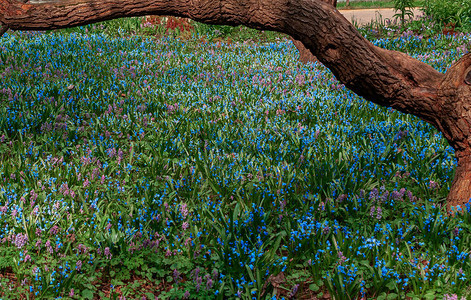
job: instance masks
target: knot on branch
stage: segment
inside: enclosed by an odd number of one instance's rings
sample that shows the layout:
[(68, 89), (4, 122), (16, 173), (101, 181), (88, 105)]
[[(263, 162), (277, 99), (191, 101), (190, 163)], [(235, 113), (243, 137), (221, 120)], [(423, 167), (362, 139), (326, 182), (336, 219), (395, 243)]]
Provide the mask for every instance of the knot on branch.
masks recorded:
[(448, 69), (443, 80), (442, 84), (442, 88), (452, 88), (456, 89), (465, 84), (467, 85), (471, 85), (471, 52), (463, 56)]
[(471, 69), (467, 74), (465, 78), (465, 83), (469, 85), (471, 85)]

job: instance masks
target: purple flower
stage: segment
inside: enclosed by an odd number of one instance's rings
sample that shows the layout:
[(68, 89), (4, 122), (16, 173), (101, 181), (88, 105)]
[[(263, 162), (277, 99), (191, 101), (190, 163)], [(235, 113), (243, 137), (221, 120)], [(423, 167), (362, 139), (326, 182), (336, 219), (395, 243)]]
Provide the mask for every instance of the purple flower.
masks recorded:
[(119, 149), (118, 152), (118, 156), (119, 160), (122, 160), (124, 156), (124, 151), (123, 153), (122, 149)]
[(374, 218), (373, 217), (376, 210), (375, 206), (372, 206), (370, 212), (370, 217)]
[(429, 188), (432, 189), (437, 189), (438, 187), (438, 183), (432, 180), (430, 180), (429, 184)]
[(288, 295), (289, 300), (290, 299), (294, 298), (297, 293), (299, 286), (299, 284), (298, 284), (294, 285), (294, 286)]
[(341, 264), (346, 261), (346, 257), (344, 256), (342, 252), (338, 252), (339, 262), (339, 264)]
[(377, 189), (375, 188), (372, 190), (371, 191), (369, 197), (370, 200), (376, 200), (378, 197), (379, 193)]
[(116, 156), (117, 153), (115, 148), (111, 148), (107, 149), (107, 153), (109, 157), (110, 156), (112, 159), (115, 155)]
[(180, 207), (180, 211), (183, 217), (184, 218), (185, 218), (189, 215), (188, 214), (187, 204), (184, 204)]
[(330, 232), (330, 230), (329, 226), (327, 226), (323, 228), (323, 234), (326, 235)]
[(200, 286), (202, 282), (203, 278), (201, 277), (197, 277), (196, 280), (196, 288), (197, 292), (199, 292)]
[(208, 278), (207, 281), (206, 285), (206, 289), (209, 290), (212, 288), (213, 284), (213, 280), (210, 278)]
[(345, 200), (347, 199), (347, 195), (345, 194), (341, 194), (337, 199), (338, 202), (340, 203)]
[(188, 222), (184, 222), (182, 225), (182, 229), (184, 230), (188, 229), (189, 225)]
[(382, 216), (382, 211), (381, 207), (377, 207), (376, 213), (377, 212), (376, 218), (379, 220), (381, 220)]
[(182, 274), (176, 269), (174, 269), (173, 274), (173, 278), (175, 282), (176, 283), (177, 283), (182, 279), (180, 275)]
[(107, 246), (104, 250), (104, 255), (109, 259), (111, 259), (112, 254), (110, 252), (110, 248), (108, 247)]
[(69, 293), (69, 296), (72, 297), (74, 296), (74, 289), (72, 288)]
[(401, 193), (397, 191), (393, 191), (391, 194), (391, 199), (395, 201), (398, 200), (400, 200), (402, 198), (400, 194)]
[(60, 230), (60, 228), (56, 225), (54, 225), (50, 230), (50, 234), (52, 235), (56, 235)]
[(13, 243), (20, 249), (24, 247), (27, 243), (28, 242), (28, 238), (26, 234), (22, 234), (21, 233), (17, 234)]
[(59, 189), (60, 192), (65, 196), (69, 194), (69, 188), (67, 183), (63, 183)]
[(76, 270), (79, 271), (81, 270), (82, 265), (82, 261), (80, 260), (79, 259), (76, 263)]
[(187, 247), (190, 245), (191, 239), (192, 238), (187, 238), (184, 243), (184, 246)]
[(184, 298), (182, 299), (189, 299), (190, 295), (190, 292), (187, 290), (186, 289), (184, 296), (183, 295)]
[(47, 249), (51, 254), (53, 253), (53, 249), (51, 245), (51, 242), (48, 240), (47, 240), (45, 245)]
[(383, 202), (384, 202), (388, 199), (389, 193), (390, 192), (386, 191), (381, 195), (380, 201)]
[(412, 202), (415, 200), (415, 196), (413, 196), (411, 191), (407, 191), (407, 195), (408, 199)]

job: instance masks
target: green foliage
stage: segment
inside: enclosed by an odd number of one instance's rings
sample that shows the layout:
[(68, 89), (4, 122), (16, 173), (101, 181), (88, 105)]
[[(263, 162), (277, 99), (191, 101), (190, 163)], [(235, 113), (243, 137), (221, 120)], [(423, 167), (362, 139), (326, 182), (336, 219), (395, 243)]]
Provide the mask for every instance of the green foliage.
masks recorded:
[(403, 27), (405, 22), (406, 18), (406, 17), (411, 18), (413, 17), (413, 13), (411, 9), (412, 8), (414, 7), (414, 0), (394, 0), (394, 9), (397, 13), (393, 16), (400, 19)]
[[(362, 9), (385, 8), (394, 8), (395, 6), (395, 1), (391, 0), (387, 0), (369, 1), (371, 0), (363, 1), (354, 0), (350, 2), (348, 7), (346, 7), (346, 3), (345, 1), (339, 2), (337, 4), (337, 8), (340, 9)], [(423, 4), (425, 0), (413, 0), (412, 3), (412, 7), (421, 7)]]
[(445, 25), (449, 27), (458, 28), (465, 30), (471, 30), (471, 1), (465, 0), (450, 1), (446, 0), (426, 0), (423, 7), (425, 15), (432, 17), (434, 21), (440, 24)]

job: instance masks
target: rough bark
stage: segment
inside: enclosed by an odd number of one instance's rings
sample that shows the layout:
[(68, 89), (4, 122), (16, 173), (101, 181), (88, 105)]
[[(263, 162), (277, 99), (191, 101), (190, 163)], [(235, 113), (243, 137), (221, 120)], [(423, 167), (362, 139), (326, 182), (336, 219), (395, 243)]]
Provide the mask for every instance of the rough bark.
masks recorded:
[(458, 160), (457, 170), (448, 199), (447, 205), (450, 212), (452, 206), (466, 204), (471, 197), (471, 86), (467, 82), (471, 81), (471, 54), (467, 54), (451, 67), (446, 74), (441, 74), (430, 66), (399, 52), (385, 50), (374, 46), (358, 33), (352, 25), (331, 5), (318, 0), (120, 0), (57, 0), (41, 3), (22, 3), (16, 0), (0, 0), (0, 23), (14, 30), (37, 30), (54, 29), (77, 26), (122, 17), (150, 15), (170, 15), (190, 18), (194, 20), (210, 24), (243, 25), (257, 29), (272, 30), (285, 33), (300, 41), (316, 56), (319, 61), (329, 68), (340, 82), (359, 95), (377, 104), (415, 115), (432, 124), (441, 131), (454, 149)]
[[(299, 53), (299, 60), (303, 63), (313, 62), (317, 62), (318, 61), (316, 57), (314, 56), (310, 50), (306, 48), (302, 42), (291, 37), (291, 40), (297, 49)], [(321, 1), (331, 5), (336, 8), (337, 6), (337, 0), (321, 0)]]
[(305, 64), (309, 62), (316, 62), (318, 61), (316, 57), (314, 56), (310, 50), (306, 48), (302, 42), (291, 37), (291, 41), (292, 41), (294, 45), (297, 49), (299, 53), (299, 61)]

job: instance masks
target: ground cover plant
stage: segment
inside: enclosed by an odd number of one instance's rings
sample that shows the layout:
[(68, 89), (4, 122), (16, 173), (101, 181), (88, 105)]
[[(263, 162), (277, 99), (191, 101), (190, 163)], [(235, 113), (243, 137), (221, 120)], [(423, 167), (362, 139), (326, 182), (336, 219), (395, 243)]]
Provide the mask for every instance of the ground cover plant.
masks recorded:
[[(417, 118), (373, 105), (343, 88), (321, 64), (299, 64), (294, 46), (288, 40), (266, 43), (214, 41), (196, 34), (185, 39), (113, 36), (95, 32), (76, 32), (6, 34), (0, 41), (0, 285), (1, 298), (130, 298), (247, 299), (332, 297), (336, 299), (452, 298), (470, 296), (470, 212), (449, 218), (443, 205), (454, 171), (453, 151), (435, 129)], [(469, 35), (423, 37), (409, 32), (375, 40), (377, 46), (406, 52), (444, 72), (454, 60), (470, 50)]]

